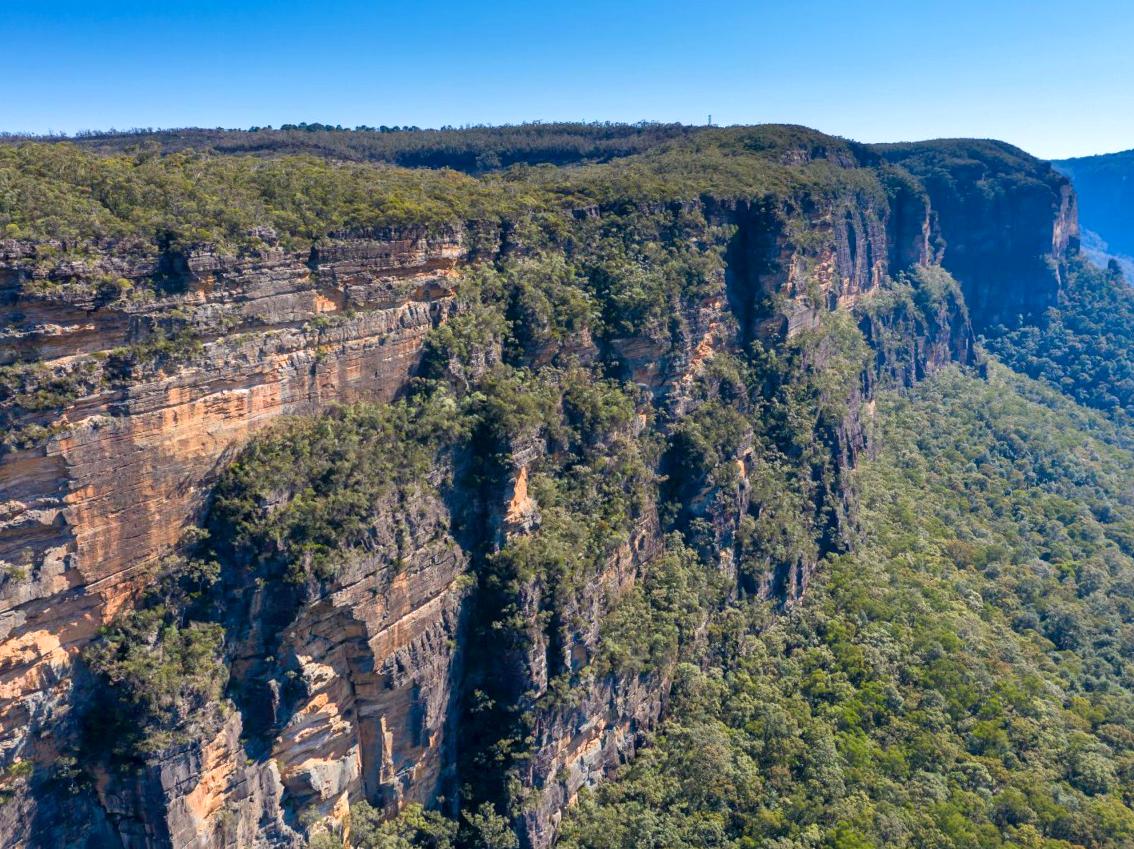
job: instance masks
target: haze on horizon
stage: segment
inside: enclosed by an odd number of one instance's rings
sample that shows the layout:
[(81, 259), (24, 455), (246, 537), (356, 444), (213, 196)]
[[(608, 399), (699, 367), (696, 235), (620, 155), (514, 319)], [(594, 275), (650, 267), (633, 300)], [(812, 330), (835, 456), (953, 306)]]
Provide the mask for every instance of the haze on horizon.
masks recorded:
[(445, 2), (402, 3), (329, 0), (315, 8), (295, 0), (167, 2), (59, 0), (49, 4), (10, 4), (1, 20), (0, 73), (7, 82), (0, 131), (42, 133), (141, 127), (232, 127), (308, 122), (431, 126), (564, 120), (671, 121), (726, 124), (795, 123), (866, 142), (965, 136), (1000, 138), (1044, 158), (1062, 158), (1134, 148), (1134, 14), (1118, 0), (1086, 0), (1072, 6), (1050, 0), (967, 0), (928, 4), (878, 0), (855, 5), (826, 0), (783, 3), (712, 0), (698, 4), (635, 1), (607, 4), (586, 0), (554, 7), (501, 0), (486, 5)]

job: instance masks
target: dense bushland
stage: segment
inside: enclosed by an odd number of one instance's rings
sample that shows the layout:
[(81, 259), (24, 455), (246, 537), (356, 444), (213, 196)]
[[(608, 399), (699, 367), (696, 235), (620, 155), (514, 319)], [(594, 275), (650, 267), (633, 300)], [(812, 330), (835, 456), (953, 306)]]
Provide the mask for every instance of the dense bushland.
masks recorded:
[(789, 189), (824, 193), (851, 188), (882, 198), (885, 192), (874, 168), (882, 168), (879, 157), (862, 145), (839, 141), (800, 127), (769, 126), (756, 128), (706, 129), (605, 162), (560, 167), (521, 164), (477, 177), (449, 168), (411, 168), (299, 154), (258, 157), (225, 156), (191, 148), (164, 155), (150, 147), (127, 153), (100, 154), (66, 143), (27, 142), (0, 146), (0, 236), (41, 240), (36, 257), (46, 263), (59, 251), (81, 259), (90, 240), (133, 239), (138, 249), (161, 251), (203, 244), (222, 251), (262, 247), (277, 240), (293, 250), (342, 232), (364, 232), (391, 226), (433, 227), (565, 211), (592, 206), (694, 200), (709, 192), (718, 198), (787, 195)]
[(380, 162), (415, 168), (449, 168), (469, 172), (483, 172), (520, 163), (562, 165), (584, 161), (601, 161), (634, 154), (693, 132), (698, 129), (677, 124), (539, 123), (492, 127), (446, 128), (435, 130), (412, 127), (363, 127), (349, 128), (314, 123), (242, 130), (191, 129), (88, 134), (75, 137), (73, 142), (85, 148), (105, 152), (124, 152), (140, 146), (157, 146), (166, 153), (190, 149), (263, 156), (304, 153), (344, 160)]
[(1043, 380), (1083, 404), (1103, 411), (1127, 423), (1134, 414), (1134, 313), (1134, 292), (1115, 267), (1103, 271), (1083, 259), (1064, 268), (1065, 283), (1058, 304), (1047, 311), (1039, 322), (1010, 330), (1001, 327), (990, 330), (986, 346), (1005, 363), (1026, 374)]

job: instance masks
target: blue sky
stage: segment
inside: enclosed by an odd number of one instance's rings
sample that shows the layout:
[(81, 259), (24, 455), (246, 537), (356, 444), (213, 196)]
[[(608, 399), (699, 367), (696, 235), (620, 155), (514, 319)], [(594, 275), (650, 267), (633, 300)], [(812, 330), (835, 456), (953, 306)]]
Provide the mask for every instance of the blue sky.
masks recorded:
[(1120, 0), (1082, 0), (1078, 2), (833, 0), (660, 2), (406, 2), (221, 0), (124, 2), (100, 0), (0, 0), (0, 130), (37, 132), (154, 126), (250, 126), (305, 121), (433, 126), (544, 120), (650, 120), (728, 123), (790, 122), (865, 141), (971, 136), (1003, 138), (1041, 156), (1056, 157), (1134, 148), (1134, 11)]

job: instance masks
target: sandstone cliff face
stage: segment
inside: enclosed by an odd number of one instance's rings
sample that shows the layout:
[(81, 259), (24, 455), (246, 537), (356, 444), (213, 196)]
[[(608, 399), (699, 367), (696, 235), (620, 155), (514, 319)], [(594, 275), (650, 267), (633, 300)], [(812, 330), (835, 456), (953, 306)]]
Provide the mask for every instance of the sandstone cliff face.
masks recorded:
[[(7, 360), (37, 362), (48, 374), (82, 376), (62, 407), (43, 410), (10, 404), (9, 428), (41, 428), (0, 458), (0, 584), (0, 764), (33, 763), (32, 777), (15, 779), (0, 820), (0, 846), (64, 845), (81, 835), (88, 845), (138, 847), (300, 846), (317, 818), (343, 823), (350, 802), (365, 799), (392, 812), (411, 800), (453, 808), (459, 799), (469, 693), (496, 674), (530, 716), (531, 754), (517, 772), (530, 798), (513, 825), (526, 846), (542, 849), (552, 842), (562, 812), (578, 794), (629, 758), (663, 713), (669, 682), (666, 673), (603, 674), (562, 704), (548, 691), (557, 672), (585, 667), (599, 652), (601, 621), (650, 568), (662, 544), (656, 504), (642, 509), (630, 541), (583, 581), (553, 629), (544, 625), (546, 586), (523, 587), (531, 627), (522, 648), (508, 654), (471, 639), (474, 618), (484, 613), (468, 576), (479, 558), (540, 527), (540, 505), (527, 488), (550, 449), (534, 440), (512, 446), (491, 485), (466, 495), (476, 509), (453, 502), (467, 458), (444, 457), (419, 489), (402, 490), (374, 516), (377, 538), (367, 556), (344, 559), (332, 580), (298, 586), (230, 562), (224, 572), (226, 646), (232, 679), (227, 707), (192, 740), (159, 752), (136, 774), (101, 773), (94, 786), (67, 797), (48, 773), (68, 740), (75, 655), (115, 613), (131, 605), (165, 553), (200, 512), (213, 480), (252, 435), (281, 416), (316, 413), (337, 402), (396, 397), (418, 365), (426, 333), (458, 312), (462, 275), (484, 235), (455, 227), (339, 238), (301, 255), (274, 249), (236, 259), (202, 251), (149, 258), (126, 246), (105, 246), (83, 267), (53, 267), (42, 246), (7, 243), (0, 272)], [(816, 329), (829, 313), (852, 315), (871, 345), (872, 360), (841, 393), (842, 415), (816, 436), (832, 446), (836, 462), (814, 494), (828, 549), (853, 536), (853, 497), (841, 479), (866, 445), (864, 422), (878, 384), (910, 384), (945, 362), (973, 360), (971, 332), (962, 299), (946, 291), (931, 306), (892, 304), (891, 277), (940, 264), (955, 273), (985, 321), (1043, 301), (1036, 262), (1074, 247), (1074, 199), (1063, 184), (1054, 209), (1048, 196), (966, 206), (910, 183), (895, 189), (888, 203), (861, 194), (697, 203), (699, 213), (733, 230), (712, 295), (677, 309), (664, 338), (647, 334), (569, 341), (573, 357), (606, 359), (613, 374), (641, 385), (644, 405), (671, 422), (698, 409), (694, 383), (716, 357), (754, 343), (781, 349)], [(768, 564), (759, 573), (739, 574), (741, 518), (765, 509), (751, 452), (740, 452), (735, 491), (706, 480), (688, 483), (689, 518), (704, 519), (734, 590), (791, 601), (803, 592), (816, 560)], [(148, 359), (136, 352), (181, 332), (201, 340), (189, 350)], [(986, 238), (1008, 219), (1021, 222), (1002, 268), (986, 265), (1004, 247)], [(821, 347), (805, 353), (801, 368), (822, 373), (829, 355)], [(528, 350), (531, 363), (551, 361), (556, 351)], [(494, 232), (491, 251), (513, 249)]]
[[(4, 305), (8, 318), (9, 356), (35, 360), (42, 368), (66, 370), (78, 355), (90, 355), (95, 368), (106, 372), (107, 353), (148, 339), (162, 322), (173, 320), (194, 328), (204, 343), (181, 362), (128, 380), (99, 379), (93, 390), (59, 410), (26, 413), (8, 424), (14, 428), (39, 419), (53, 432), (41, 445), (8, 451), (0, 461), (0, 558), (9, 566), (0, 584), (0, 749), (7, 759), (35, 757), (36, 740), (65, 702), (72, 656), (136, 591), (200, 507), (212, 480), (248, 437), (282, 415), (306, 414), (360, 397), (392, 398), (416, 367), (424, 335), (455, 309), (451, 275), (462, 250), (459, 230), (436, 235), (412, 232), (349, 240), (313, 250), (310, 256), (271, 251), (261, 256), (225, 259), (204, 251), (181, 257), (142, 258), (108, 252), (83, 269), (52, 268), (44, 278), (34, 244), (6, 247)], [(142, 290), (160, 277), (157, 297), (100, 304), (86, 299), (87, 285), (73, 298), (68, 284), (115, 275)]]

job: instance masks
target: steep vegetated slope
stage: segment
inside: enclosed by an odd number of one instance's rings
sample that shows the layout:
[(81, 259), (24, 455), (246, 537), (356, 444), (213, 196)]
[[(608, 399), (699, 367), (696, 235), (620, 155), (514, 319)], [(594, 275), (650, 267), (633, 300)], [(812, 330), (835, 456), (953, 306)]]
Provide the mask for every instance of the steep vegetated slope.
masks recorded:
[[(953, 142), (871, 149), (791, 126), (680, 133), (604, 163), (562, 168), (520, 166), (481, 175), (334, 162), (308, 157), (256, 158), (145, 149), (111, 157), (57, 144), (0, 147), (6, 363), (0, 376), (4, 422), (0, 698), (4, 844), (157, 847), (376, 845), (548, 846), (578, 794), (627, 762), (666, 714), (678, 722), (610, 793), (584, 805), (566, 836), (577, 844), (620, 838), (601, 818), (682, 746), (740, 765), (758, 782), (710, 799), (730, 773), (699, 757), (659, 780), (700, 784), (659, 840), (710, 844), (715, 839), (869, 840), (876, 823), (856, 800), (882, 797), (877, 737), (866, 719), (838, 728), (818, 705), (803, 724), (848, 790), (794, 826), (762, 788), (787, 798), (799, 765), (787, 741), (740, 757), (723, 741), (679, 742), (681, 722), (731, 727), (722, 710), (748, 686), (704, 683), (748, 670), (774, 706), (776, 653), (757, 642), (814, 640), (806, 628), (860, 572), (853, 564), (891, 544), (878, 475), (916, 465), (887, 393), (975, 359), (972, 325), (1005, 339), (1060, 307), (1077, 251), (1074, 200), (1063, 178), (1020, 152), (995, 143)], [(892, 707), (885, 677), (924, 649), (908, 596), (936, 589), (909, 563), (897, 582), (900, 649), (844, 674), (833, 648), (807, 670), (831, 706), (860, 688), (880, 718)], [(958, 764), (982, 690), (970, 682), (939, 705), (943, 746)], [(1124, 817), (1118, 767), (1093, 789), (1066, 778), (1096, 816)], [(932, 787), (945, 819), (962, 792), (984, 793), (946, 773)], [(989, 387), (953, 374), (924, 390), (922, 409), (942, 385), (973, 401)], [(1087, 772), (1116, 744), (1093, 726), (1083, 729)], [(924, 451), (947, 476), (950, 431), (928, 429)], [(1004, 751), (1020, 756), (1003, 711), (981, 718)], [(964, 660), (936, 622), (944, 676)], [(988, 795), (1011, 784), (978, 749)], [(1083, 503), (1112, 493), (1119, 454)], [(1052, 817), (1031, 802), (1037, 835), (1060, 835)], [(920, 713), (900, 723), (904, 741), (925, 730)], [(959, 617), (971, 600), (942, 596), (941, 609)], [(1018, 472), (980, 460), (992, 482)], [(893, 698), (915, 701), (910, 671)], [(895, 800), (894, 828), (917, 828)], [(1121, 526), (1120, 508), (1095, 524)]]

